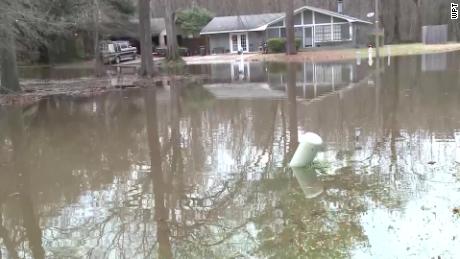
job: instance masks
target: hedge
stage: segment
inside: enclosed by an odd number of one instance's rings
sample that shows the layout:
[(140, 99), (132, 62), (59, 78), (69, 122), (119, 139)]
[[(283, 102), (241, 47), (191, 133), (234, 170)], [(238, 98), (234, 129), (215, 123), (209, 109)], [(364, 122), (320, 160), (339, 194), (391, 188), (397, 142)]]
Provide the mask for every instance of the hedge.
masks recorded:
[[(272, 38), (267, 41), (267, 47), (270, 53), (280, 53), (285, 51), (286, 47), (286, 39), (284, 38)], [(301, 39), (296, 39), (295, 42), (296, 47), (297, 51), (300, 47), (301, 45)]]

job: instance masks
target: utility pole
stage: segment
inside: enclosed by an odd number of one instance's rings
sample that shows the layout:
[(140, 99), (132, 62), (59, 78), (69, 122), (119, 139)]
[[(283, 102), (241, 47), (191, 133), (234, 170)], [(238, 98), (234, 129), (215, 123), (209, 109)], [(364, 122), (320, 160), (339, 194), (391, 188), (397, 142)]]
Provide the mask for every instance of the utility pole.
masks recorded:
[(375, 0), (375, 39), (376, 55), (376, 59), (379, 60), (380, 56), (380, 49), (379, 51), (380, 45), (380, 35), (379, 16), (379, 0)]

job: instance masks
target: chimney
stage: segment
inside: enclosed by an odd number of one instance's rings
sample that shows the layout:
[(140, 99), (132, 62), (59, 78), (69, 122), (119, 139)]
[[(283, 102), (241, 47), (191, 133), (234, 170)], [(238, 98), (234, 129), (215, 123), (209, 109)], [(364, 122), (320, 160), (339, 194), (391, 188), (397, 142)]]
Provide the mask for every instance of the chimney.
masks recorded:
[(339, 13), (343, 13), (343, 0), (337, 0), (337, 12)]

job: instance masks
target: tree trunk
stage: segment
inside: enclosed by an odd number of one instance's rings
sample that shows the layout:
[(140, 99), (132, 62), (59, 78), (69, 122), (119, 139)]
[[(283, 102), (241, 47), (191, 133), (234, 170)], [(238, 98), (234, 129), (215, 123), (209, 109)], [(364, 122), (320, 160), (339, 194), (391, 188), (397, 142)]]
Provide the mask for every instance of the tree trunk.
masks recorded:
[(100, 33), (99, 29), (100, 17), (100, 11), (99, 0), (94, 0), (94, 18), (93, 16), (94, 22), (93, 20), (94, 26), (94, 48), (95, 68), (96, 76), (98, 77), (102, 76), (102, 60), (99, 43), (100, 41)]
[(0, 46), (1, 71), (0, 76), (1, 76), (0, 93), (15, 93), (21, 91), (19, 84), (19, 79), (18, 75), (16, 55), (15, 42), (13, 37), (11, 33), (7, 31), (0, 32), (0, 37), (3, 42)]
[(167, 41), (167, 59), (170, 60), (177, 60), (179, 56), (178, 53), (177, 34), (175, 20), (175, 14), (176, 16), (175, 9), (175, 5), (174, 0), (165, 0), (166, 7), (165, 18), (166, 27)]
[(13, 166), (17, 181), (19, 194), (19, 200), (22, 210), (23, 222), (23, 226), (25, 230), (26, 236), (29, 242), (29, 247), (32, 253), (32, 257), (38, 259), (45, 259), (45, 252), (43, 248), (42, 231), (40, 228), (39, 222), (34, 209), (32, 200), (30, 172), (31, 168), (25, 159), (23, 158), (28, 157), (30, 147), (27, 146), (27, 142), (24, 121), (24, 115), (21, 108), (14, 108), (9, 111), (8, 123), (11, 134), (11, 140), (13, 151)]
[(157, 109), (156, 92), (155, 87), (151, 89), (145, 89), (144, 95), (144, 99), (146, 114), (146, 121), (148, 140), (149, 151), (151, 163), (151, 180), (153, 184), (155, 220), (156, 222), (156, 233), (159, 245), (158, 250), (158, 258), (168, 259), (173, 258), (173, 256), (170, 237), (171, 233), (168, 221), (169, 217), (169, 209), (166, 205), (166, 188), (167, 183), (165, 181), (162, 166), (161, 152), (159, 139), (158, 126)]
[(395, 12), (394, 17), (395, 21), (394, 26), (394, 32), (393, 43), (399, 43), (401, 39), (400, 33), (400, 29), (399, 16), (401, 12), (400, 11), (400, 0), (395, 0)]
[(291, 157), (294, 153), (298, 145), (298, 129), (297, 110), (296, 87), (297, 78), (296, 80), (297, 67), (295, 63), (290, 62), (286, 65), (288, 70), (287, 73), (288, 78), (287, 79), (287, 88), (288, 102), (289, 124), (290, 139), (289, 146), (289, 152)]
[(414, 0), (416, 5), (416, 10), (417, 18), (416, 16), (415, 40), (417, 41), (421, 41), (421, 29), (422, 25), (421, 8), (421, 1), (419, 0)]
[(287, 38), (286, 45), (286, 54), (288, 55), (292, 55), (296, 54), (295, 38), (294, 23), (294, 5), (293, 0), (288, 0), (286, 3), (286, 34)]
[(140, 35), (139, 34), (141, 53), (141, 66), (139, 74), (144, 77), (151, 77), (153, 74), (152, 43), (151, 26), (150, 13), (150, 0), (138, 0), (139, 15)]

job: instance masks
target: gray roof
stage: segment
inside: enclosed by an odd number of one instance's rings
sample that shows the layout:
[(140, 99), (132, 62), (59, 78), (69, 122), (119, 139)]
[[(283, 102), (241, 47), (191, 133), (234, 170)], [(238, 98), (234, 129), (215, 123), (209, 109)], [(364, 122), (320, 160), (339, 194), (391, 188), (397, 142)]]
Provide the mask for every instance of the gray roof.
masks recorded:
[[(252, 31), (262, 31), (266, 30), (267, 26), (271, 24), (279, 21), (284, 19), (286, 13), (267, 13), (265, 14), (245, 15), (237, 16), (233, 16), (215, 17), (202, 29), (201, 33), (202, 35), (209, 34), (213, 34), (233, 32)], [(328, 10), (309, 6), (304, 6), (294, 11), (296, 14), (305, 10), (309, 10), (331, 16), (347, 20), (349, 22), (357, 22), (371, 24), (370, 22), (346, 15)]]
[(268, 14), (245, 15), (237, 16), (233, 16), (215, 17), (202, 29), (201, 34), (208, 34), (228, 32), (247, 31), (261, 31), (265, 30), (265, 26), (274, 20), (284, 17), (284, 13), (266, 13)]

